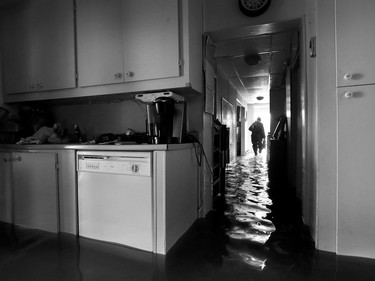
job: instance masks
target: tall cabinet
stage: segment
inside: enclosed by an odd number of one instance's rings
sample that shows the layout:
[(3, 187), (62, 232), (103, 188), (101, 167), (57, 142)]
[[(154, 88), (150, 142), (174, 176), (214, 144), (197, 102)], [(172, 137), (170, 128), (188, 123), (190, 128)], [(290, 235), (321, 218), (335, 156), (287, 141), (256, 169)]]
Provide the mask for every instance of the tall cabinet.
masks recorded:
[(375, 148), (374, 144), (375, 132), (374, 112), (375, 98), (375, 58), (373, 54), (373, 47), (375, 43), (375, 32), (373, 28), (375, 24), (374, 14), (375, 10), (375, 1), (369, 0), (356, 1), (355, 5), (349, 0), (336, 1), (337, 91), (338, 113), (338, 207), (338, 238), (338, 254), (370, 257), (375, 259), (375, 221), (372, 215), (375, 211), (374, 203), (375, 193), (374, 183), (375, 179)]

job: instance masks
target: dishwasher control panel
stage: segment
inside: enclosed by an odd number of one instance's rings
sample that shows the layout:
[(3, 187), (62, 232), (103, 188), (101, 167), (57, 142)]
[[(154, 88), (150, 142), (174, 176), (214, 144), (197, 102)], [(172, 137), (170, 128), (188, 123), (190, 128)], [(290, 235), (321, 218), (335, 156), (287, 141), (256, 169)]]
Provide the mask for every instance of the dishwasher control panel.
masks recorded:
[(77, 152), (77, 170), (83, 172), (105, 173), (116, 174), (130, 175), (147, 176), (151, 176), (151, 153), (147, 152), (114, 152), (110, 153), (92, 152)]

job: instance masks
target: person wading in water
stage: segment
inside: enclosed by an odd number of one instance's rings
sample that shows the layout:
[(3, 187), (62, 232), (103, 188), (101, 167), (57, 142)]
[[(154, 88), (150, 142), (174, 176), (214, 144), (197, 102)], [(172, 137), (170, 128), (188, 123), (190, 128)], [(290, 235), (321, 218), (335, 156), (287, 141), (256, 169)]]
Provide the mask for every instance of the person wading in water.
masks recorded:
[(261, 123), (261, 119), (259, 116), (256, 121), (249, 127), (249, 130), (252, 132), (251, 137), (252, 145), (255, 155), (258, 155), (258, 149), (260, 154), (261, 153), (264, 146), (265, 135), (264, 128), (263, 124)]

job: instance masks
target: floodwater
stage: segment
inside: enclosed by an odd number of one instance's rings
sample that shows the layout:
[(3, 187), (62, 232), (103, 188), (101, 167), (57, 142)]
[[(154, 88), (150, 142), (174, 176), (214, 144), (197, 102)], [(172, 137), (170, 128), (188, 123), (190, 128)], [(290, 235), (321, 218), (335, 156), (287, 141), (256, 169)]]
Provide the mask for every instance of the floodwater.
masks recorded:
[(254, 156), (250, 154), (243, 157), (238, 157), (235, 162), (230, 164), (227, 169), (226, 191), (222, 201), (222, 205), (218, 206), (203, 219), (199, 219), (165, 256), (154, 254), (125, 247), (78, 237), (68, 234), (54, 234), (36, 230), (24, 229), (0, 222), (0, 281), (53, 280), (66, 281), (180, 281), (264, 281), (283, 280), (294, 281), (298, 280), (321, 281), (357, 280), (366, 281), (374, 280), (375, 272), (375, 261), (370, 259), (337, 256), (332, 253), (316, 251), (308, 233), (303, 225), (298, 201), (289, 193), (287, 187), (278, 182), (269, 182), (265, 155)]
[[(230, 239), (242, 241), (248, 245), (245, 249), (230, 250), (230, 256), (237, 258), (256, 269), (263, 270), (266, 265), (267, 256), (265, 252), (262, 248), (276, 229), (271, 219), (271, 212), (272, 200), (268, 193), (268, 179), (267, 166), (264, 159), (260, 155), (256, 157), (239, 157), (236, 162), (228, 165), (226, 176), (226, 190), (225, 199), (226, 209), (224, 214), (229, 222), (226, 233)], [(247, 249), (252, 246), (259, 249), (255, 253)]]

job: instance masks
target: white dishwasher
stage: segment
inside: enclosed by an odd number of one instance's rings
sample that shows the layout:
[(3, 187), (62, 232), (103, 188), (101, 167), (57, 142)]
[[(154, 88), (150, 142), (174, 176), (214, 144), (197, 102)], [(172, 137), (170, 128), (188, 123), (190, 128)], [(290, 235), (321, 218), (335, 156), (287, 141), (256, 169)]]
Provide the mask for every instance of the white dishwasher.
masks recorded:
[(152, 167), (152, 152), (117, 152), (79, 151), (77, 155), (78, 189), (79, 235), (81, 236), (108, 242), (117, 243), (148, 251), (154, 251), (153, 202)]

